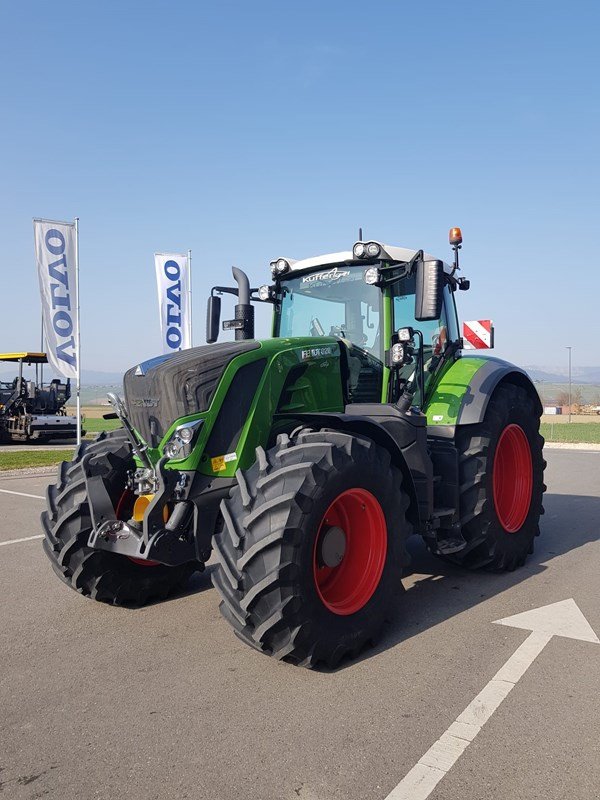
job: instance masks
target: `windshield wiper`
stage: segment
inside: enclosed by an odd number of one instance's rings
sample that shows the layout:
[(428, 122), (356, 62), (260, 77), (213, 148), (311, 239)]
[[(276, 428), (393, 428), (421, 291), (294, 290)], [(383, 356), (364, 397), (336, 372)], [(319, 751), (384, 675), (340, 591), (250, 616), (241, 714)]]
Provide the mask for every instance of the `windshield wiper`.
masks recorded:
[(314, 317), (311, 321), (310, 330), (310, 335), (314, 337), (317, 336), (325, 336), (325, 332), (318, 318)]

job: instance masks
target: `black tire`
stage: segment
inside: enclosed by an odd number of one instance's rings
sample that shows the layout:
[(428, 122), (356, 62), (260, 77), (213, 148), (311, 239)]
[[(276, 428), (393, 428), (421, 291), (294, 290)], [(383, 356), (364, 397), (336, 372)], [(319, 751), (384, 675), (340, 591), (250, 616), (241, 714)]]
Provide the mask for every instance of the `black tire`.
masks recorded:
[[(473, 569), (484, 567), (496, 571), (513, 570), (524, 563), (528, 554), (533, 553), (535, 537), (540, 533), (539, 520), (543, 510), (543, 494), (546, 488), (543, 481), (545, 463), (542, 452), (544, 441), (539, 432), (539, 414), (533, 399), (525, 389), (511, 384), (502, 384), (493, 392), (483, 421), (479, 424), (458, 428), (457, 445), (459, 451), (460, 513), (462, 533), (468, 544), (464, 550), (446, 557), (447, 559)], [(495, 504), (493, 483), (494, 461), (500, 436), (510, 424), (519, 426), (526, 437), (531, 456), (532, 474), (531, 501), (522, 525), (509, 533), (500, 521)]]
[(47, 510), (40, 515), (45, 536), (43, 546), (57, 575), (69, 586), (84, 595), (96, 600), (116, 605), (140, 606), (156, 599), (163, 599), (182, 588), (192, 573), (202, 567), (198, 562), (172, 567), (161, 565), (148, 566), (135, 563), (125, 556), (89, 548), (87, 544), (92, 528), (89, 504), (87, 498), (82, 463), (84, 455), (93, 454), (95, 465), (103, 467), (103, 478), (115, 507), (123, 491), (127, 472), (134, 464), (126, 433), (122, 429), (99, 434), (95, 441), (82, 443), (77, 450), (73, 461), (60, 463), (57, 484), (49, 485), (46, 492)]
[[(405, 559), (405, 541), (411, 531), (405, 515), (410, 500), (403, 489), (401, 472), (390, 464), (390, 454), (370, 440), (333, 431), (303, 431), (292, 439), (286, 434), (279, 435), (276, 446), (266, 452), (258, 447), (256, 463), (245, 473), (237, 472), (237, 485), (221, 506), (224, 523), (222, 530), (212, 539), (218, 565), (211, 578), (221, 597), (220, 609), (240, 639), (256, 649), (275, 658), (310, 667), (322, 661), (332, 668), (347, 655), (355, 656), (367, 643), (375, 641), (393, 605), (394, 596), (402, 590), (401, 576)], [(363, 492), (375, 499), (384, 516), (379, 518), (386, 543), (382, 570), (374, 591), (357, 611), (343, 615), (331, 611), (319, 594), (313, 560), (320, 527), (334, 500), (348, 490)]]

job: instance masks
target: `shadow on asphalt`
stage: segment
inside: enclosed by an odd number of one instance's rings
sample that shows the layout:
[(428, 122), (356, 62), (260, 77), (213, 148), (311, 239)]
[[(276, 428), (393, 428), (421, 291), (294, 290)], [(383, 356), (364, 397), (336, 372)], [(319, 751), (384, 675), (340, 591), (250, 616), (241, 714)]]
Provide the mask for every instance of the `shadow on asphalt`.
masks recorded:
[(212, 589), (211, 574), (216, 567), (213, 565), (208, 565), (203, 572), (195, 573), (191, 578), (183, 591), (167, 600), (180, 598), (201, 593), (209, 589)]
[[(600, 497), (550, 494), (544, 496), (545, 515), (541, 519), (541, 535), (535, 540), (535, 550), (524, 566), (512, 572), (498, 573), (479, 571), (472, 572), (437, 558), (430, 554), (420, 537), (414, 536), (409, 540), (408, 549), (412, 559), (409, 576), (417, 576), (417, 581), (400, 596), (397, 608), (377, 644), (354, 658), (344, 660), (334, 670), (323, 666), (316, 667), (319, 672), (336, 672), (356, 663), (373, 657), (481, 603), (546, 570), (545, 562), (600, 539)], [(195, 573), (184, 591), (160, 602), (167, 602), (200, 593), (212, 588), (210, 576), (215, 567), (210, 564), (203, 573)]]

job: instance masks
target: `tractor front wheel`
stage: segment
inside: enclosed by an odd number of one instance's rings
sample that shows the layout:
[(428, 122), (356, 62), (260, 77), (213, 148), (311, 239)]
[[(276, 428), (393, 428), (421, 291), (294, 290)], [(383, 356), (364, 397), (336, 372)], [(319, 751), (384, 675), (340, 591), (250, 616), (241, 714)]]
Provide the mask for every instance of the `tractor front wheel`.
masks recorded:
[(347, 655), (354, 655), (377, 637), (401, 587), (405, 540), (411, 530), (405, 518), (409, 500), (403, 488), (401, 472), (390, 464), (390, 454), (368, 439), (333, 431), (303, 431), (292, 439), (281, 434), (275, 447), (266, 452), (258, 447), (256, 463), (246, 473), (238, 472), (238, 484), (221, 507), (225, 525), (212, 541), (218, 565), (211, 578), (221, 597), (221, 612), (244, 642), (272, 657), (311, 667), (321, 661), (332, 667)]
[(125, 430), (119, 429), (108, 433), (102, 432), (95, 441), (82, 443), (76, 452), (74, 460), (60, 465), (57, 483), (49, 485), (47, 492), (47, 509), (41, 517), (45, 538), (43, 544), (55, 572), (68, 586), (93, 599), (116, 605), (130, 605), (139, 606), (156, 599), (163, 599), (182, 587), (193, 572), (203, 567), (198, 561), (173, 567), (147, 561), (141, 563), (126, 556), (90, 548), (87, 544), (93, 528), (82, 462), (84, 455), (91, 455), (96, 472), (101, 475), (119, 518), (128, 518), (129, 514), (121, 515), (127, 474), (135, 465)]

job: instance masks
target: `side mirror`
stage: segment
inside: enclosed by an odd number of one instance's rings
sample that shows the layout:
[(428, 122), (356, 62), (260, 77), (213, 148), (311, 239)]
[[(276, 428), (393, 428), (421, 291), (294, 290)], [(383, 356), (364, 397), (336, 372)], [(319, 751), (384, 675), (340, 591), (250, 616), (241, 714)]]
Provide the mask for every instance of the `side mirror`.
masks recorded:
[(208, 298), (207, 306), (206, 325), (206, 339), (207, 343), (213, 343), (217, 341), (219, 334), (221, 307), (221, 297), (211, 294)]
[(417, 261), (416, 271), (415, 306), (415, 320), (420, 321), (438, 320), (441, 315), (442, 308), (444, 280), (443, 273), (443, 262), (439, 260), (424, 261)]

